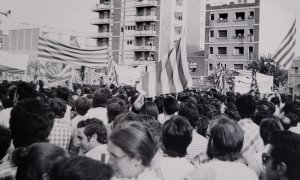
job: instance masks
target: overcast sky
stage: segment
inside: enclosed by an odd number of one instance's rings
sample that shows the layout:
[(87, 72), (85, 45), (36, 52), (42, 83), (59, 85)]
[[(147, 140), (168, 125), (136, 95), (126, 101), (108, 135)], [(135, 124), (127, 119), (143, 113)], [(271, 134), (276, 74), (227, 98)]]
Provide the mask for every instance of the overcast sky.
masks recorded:
[[(22, 23), (38, 26), (45, 26), (53, 28), (53, 31), (63, 31), (67, 33), (74, 32), (82, 33), (87, 35), (88, 33), (97, 31), (96, 26), (90, 25), (91, 18), (96, 18), (97, 14), (91, 11), (92, 5), (96, 3), (96, 0), (0, 0), (0, 11), (3, 12), (9, 9), (12, 11), (11, 17), (7, 18), (1, 15), (0, 17), (2, 24), (0, 25), (0, 29), (5, 30), (6, 34), (8, 29), (13, 29), (18, 27)], [(261, 0), (260, 43), (260, 54), (274, 53), (277, 48), (290, 27), (295, 17), (297, 17), (297, 34), (296, 55), (300, 56), (300, 31), (300, 0)], [(228, 2), (228, 0), (220, 0), (217, 2)]]

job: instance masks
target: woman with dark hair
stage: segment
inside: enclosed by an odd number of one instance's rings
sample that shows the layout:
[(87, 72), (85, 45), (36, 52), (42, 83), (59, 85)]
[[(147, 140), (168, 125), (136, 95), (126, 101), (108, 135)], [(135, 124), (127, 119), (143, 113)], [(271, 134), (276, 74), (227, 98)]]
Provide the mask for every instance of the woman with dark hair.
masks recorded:
[(158, 149), (157, 142), (153, 140), (152, 134), (148, 132), (143, 124), (138, 122), (128, 122), (130, 123), (121, 124), (116, 127), (113, 131), (109, 138), (108, 146), (108, 150), (110, 154), (109, 163), (111, 164), (114, 171), (114, 175), (118, 178), (134, 178), (138, 180), (148, 179), (152, 179), (154, 180), (159, 179), (156, 175), (155, 171), (149, 168), (150, 164)]
[(14, 164), (18, 167), (16, 175), (16, 179), (19, 180), (41, 180), (45, 178), (48, 174), (51, 168), (58, 160), (62, 158), (67, 157), (67, 152), (63, 149), (55, 145), (47, 143), (35, 143), (26, 148), (24, 147), (19, 148), (14, 151), (13, 154), (12, 159)]
[(207, 163), (200, 166), (194, 171), (187, 175), (186, 179), (189, 180), (197, 179), (198, 180), (222, 180), (226, 179), (235, 180), (240, 180), (241, 178), (244, 180), (258, 180), (258, 178), (254, 171), (250, 169), (239, 161), (241, 157), (240, 152), (242, 148), (243, 144), (244, 137), (244, 133), (240, 126), (236, 122), (223, 115), (221, 115), (216, 117), (210, 124), (210, 128), (208, 136), (209, 136), (209, 141), (207, 151), (207, 155), (211, 160)]
[(158, 120), (158, 116), (159, 114), (156, 104), (153, 102), (145, 102), (142, 106), (140, 110), (139, 114), (143, 114), (152, 116), (157, 120)]

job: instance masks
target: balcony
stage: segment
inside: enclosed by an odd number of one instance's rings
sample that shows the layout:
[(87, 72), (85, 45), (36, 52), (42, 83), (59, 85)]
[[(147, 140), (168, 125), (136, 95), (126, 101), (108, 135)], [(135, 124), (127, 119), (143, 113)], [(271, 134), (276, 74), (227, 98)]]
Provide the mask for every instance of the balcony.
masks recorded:
[(154, 6), (154, 7), (158, 6), (158, 4), (157, 0), (145, 0), (139, 1), (137, 0), (136, 3), (136, 7), (150, 7)]
[(134, 51), (156, 51), (156, 46), (144, 45), (140, 45), (138, 46), (134, 46)]
[(139, 37), (146, 36), (156, 36), (157, 35), (157, 31), (150, 30), (147, 30), (143, 31), (136, 31), (135, 30), (134, 35)]
[(92, 11), (96, 12), (106, 10), (110, 10), (111, 6), (110, 2), (105, 3), (103, 4), (104, 3), (98, 4), (97, 2), (97, 4), (92, 6)]
[(108, 17), (100, 19), (93, 19), (91, 20), (91, 24), (95, 25), (108, 24), (110, 23), (110, 18)]
[(152, 21), (157, 21), (157, 16), (155, 15), (146, 15), (142, 16), (136, 16), (135, 21), (137, 22)]
[(111, 33), (109, 32), (94, 32), (96, 33), (92, 33), (91, 32), (90, 37), (96, 39), (105, 38), (109, 38), (110, 35), (111, 37)]

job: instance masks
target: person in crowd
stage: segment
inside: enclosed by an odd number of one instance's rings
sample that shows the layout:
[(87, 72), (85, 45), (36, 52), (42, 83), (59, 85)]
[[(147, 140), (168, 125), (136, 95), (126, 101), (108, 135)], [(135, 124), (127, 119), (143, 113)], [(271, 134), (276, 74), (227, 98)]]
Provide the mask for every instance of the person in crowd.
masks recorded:
[(263, 118), (264, 119), (269, 117), (273, 114), (272, 113), (268, 106), (264, 104), (260, 105), (257, 108), (256, 112), (254, 113), (253, 122), (259, 126)]
[(81, 156), (77, 157), (66, 158), (59, 161), (52, 167), (49, 174), (50, 180), (109, 180), (112, 178), (113, 174), (111, 167), (101, 162), (87, 157)]
[(159, 114), (159, 115), (158, 119), (162, 119), (164, 115), (164, 109), (163, 105), (164, 107), (163, 103), (165, 98), (163, 96), (159, 96), (155, 98), (154, 103), (156, 104)]
[(69, 101), (70, 94), (70, 90), (66, 87), (60, 87), (57, 89), (57, 93), (56, 97), (61, 99), (65, 101), (67, 107), (66, 108), (66, 112), (63, 118), (65, 120), (64, 123), (68, 124), (66, 125), (71, 125), (71, 111), (72, 107), (66, 103)]
[(208, 127), (209, 121), (210, 121), (208, 117), (203, 115), (199, 114), (199, 117), (195, 123), (195, 131), (199, 134), (204, 137), (206, 136), (206, 132)]
[(62, 99), (58, 98), (54, 98), (49, 100), (49, 105), (51, 109), (55, 114), (55, 119), (53, 127), (51, 132), (48, 138), (50, 143), (57, 145), (62, 148), (67, 149), (68, 149), (70, 144), (73, 133), (73, 130), (70, 124), (71, 123), (66, 122), (65, 115), (67, 107), (66, 102)]
[(2, 158), (9, 152), (7, 152), (11, 144), (11, 133), (9, 129), (0, 125), (0, 165), (2, 162)]
[(58, 160), (62, 158), (67, 157), (67, 152), (63, 149), (55, 145), (47, 143), (35, 143), (27, 147), (22, 147), (18, 148), (13, 152), (12, 159), (13, 163), (18, 167), (16, 175), (16, 180), (40, 180), (47, 179), (47, 177), (51, 168)]
[(127, 111), (126, 103), (121, 99), (119, 98), (113, 97), (115, 98), (110, 99), (107, 106), (107, 110), (108, 126), (107, 124), (108, 135), (110, 134), (113, 128), (113, 124), (116, 117), (121, 114)]
[(139, 114), (143, 114), (152, 116), (157, 120), (158, 120), (158, 116), (159, 114), (156, 104), (154, 102), (148, 101), (150, 102), (145, 102), (142, 106), (140, 110)]
[[(48, 142), (48, 137), (52, 129), (54, 122), (55, 115), (51, 110), (48, 104), (39, 100), (35, 99), (25, 99), (18, 103), (11, 111), (10, 126), (13, 144), (15, 148), (22, 147), (27, 147), (34, 143), (41, 142)], [(2, 160), (2, 164), (0, 164), (0, 179), (5, 179), (14, 178), (16, 173), (17, 168), (11, 160), (12, 153), (8, 153)]]
[(164, 100), (163, 105), (164, 109), (163, 113), (163, 117), (162, 115), (158, 120), (163, 124), (164, 124), (164, 122), (171, 118), (178, 110), (179, 109), (179, 105), (176, 99), (171, 96), (167, 96)]
[(254, 170), (257, 169), (257, 164), (255, 158), (255, 154), (259, 153), (259, 152), (263, 151), (264, 146), (262, 138), (260, 136), (259, 131), (259, 126), (254, 123), (252, 119), (254, 115), (254, 113), (256, 109), (256, 103), (255, 99), (252, 95), (248, 94), (246, 94), (239, 96), (236, 100), (236, 105), (239, 113), (241, 117), (241, 120), (237, 122), (243, 130), (244, 132), (244, 142), (243, 147), (241, 153), (243, 157), (244, 163), (249, 167)]
[(141, 115), (139, 115), (133, 112), (129, 111), (130, 112), (125, 112), (117, 116), (113, 122), (113, 128), (111, 129), (115, 129), (118, 125), (123, 124), (125, 123), (134, 121), (135, 122), (144, 122), (144, 119), (141, 118)]
[(262, 154), (262, 160), (264, 164), (265, 168), (265, 174), (266, 180), (298, 180), (300, 176), (300, 135), (292, 132), (286, 131), (280, 131), (275, 133), (274, 133), (272, 137), (270, 142), (271, 146), (267, 152)]
[(164, 155), (160, 163), (162, 174), (165, 180), (172, 180), (181, 179), (188, 173), (192, 171), (194, 167), (185, 157), (187, 153), (187, 148), (192, 140), (192, 135), (193, 129), (187, 119), (182, 116), (173, 116), (168, 120), (164, 123), (163, 127), (162, 144)]
[(178, 114), (186, 118), (189, 122), (193, 128), (192, 139), (192, 141), (189, 146), (187, 150), (187, 154), (186, 157), (189, 161), (197, 164), (201, 164), (203, 161), (207, 160), (206, 153), (208, 141), (206, 138), (197, 133), (195, 129), (196, 125), (196, 121), (198, 120), (199, 116), (198, 110), (195, 104), (191, 102), (186, 102), (188, 103), (182, 103), (179, 109)]
[(226, 105), (224, 113), (230, 117), (232, 119), (236, 121), (239, 121), (241, 119), (239, 114), (237, 110), (237, 108), (234, 102), (227, 102), (226, 104), (225, 102), (225, 107)]
[(271, 102), (274, 104), (276, 109), (274, 114), (275, 116), (279, 116), (280, 114), (280, 98), (277, 96), (273, 97), (272, 97), (270, 101)]
[(87, 119), (85, 116), (90, 108), (91, 108), (91, 102), (88, 98), (84, 97), (80, 97), (76, 100), (75, 105), (75, 109), (76, 115), (72, 120), (72, 127), (74, 130), (77, 129), (77, 125), (79, 121)]
[(283, 110), (282, 116), (284, 116), (282, 119), (284, 120), (285, 118), (284, 117), (288, 118), (287, 119), (287, 121), (284, 121), (283, 122), (285, 129), (289, 129), (291, 131), (295, 133), (300, 134), (300, 102), (296, 101), (291, 101), (286, 103), (282, 110)]
[(153, 139), (152, 134), (148, 132), (143, 124), (138, 122), (128, 122), (130, 123), (119, 124), (113, 131), (109, 138), (108, 145), (108, 150), (110, 154), (109, 162), (113, 168), (114, 174), (117, 178), (133, 178), (138, 180), (151, 179), (159, 179), (154, 170), (149, 169), (151, 162), (153, 158), (157, 152), (157, 145)]
[(208, 163), (203, 164), (196, 169), (190, 173), (184, 178), (187, 180), (222, 180), (226, 179), (235, 180), (240, 180), (241, 178), (244, 180), (258, 180), (258, 178), (254, 171), (249, 168), (239, 161), (241, 157), (240, 153), (243, 146), (244, 136), (243, 130), (238, 124), (238, 123), (224, 115), (221, 115), (216, 117), (211, 121), (210, 126), (209, 135), (209, 140), (207, 152), (208, 157), (211, 159)]
[(77, 136), (79, 140), (81, 148), (83, 152), (87, 157), (104, 162), (107, 162), (109, 154), (108, 155), (107, 148), (107, 131), (105, 126), (101, 120), (94, 118), (90, 119), (87, 119), (83, 121), (80, 121), (77, 126), (78, 130)]

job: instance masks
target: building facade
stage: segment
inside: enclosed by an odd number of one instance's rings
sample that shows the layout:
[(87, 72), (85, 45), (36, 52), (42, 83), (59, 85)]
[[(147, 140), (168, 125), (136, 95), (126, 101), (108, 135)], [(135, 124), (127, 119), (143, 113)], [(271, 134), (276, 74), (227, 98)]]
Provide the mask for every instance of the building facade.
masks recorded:
[[(194, 14), (200, 17), (200, 15), (199, 7), (205, 8), (205, 6), (201, 6), (200, 0), (98, 0), (96, 4), (93, 6), (92, 10), (98, 14), (98, 17), (90, 23), (97, 26), (97, 32), (91, 37), (97, 39), (98, 46), (108, 46), (110, 55), (117, 63), (125, 65), (137, 65), (152, 62), (152, 63), (156, 62), (169, 52), (170, 49), (173, 45), (180, 37), (183, 31), (196, 34), (197, 38), (193, 37), (187, 37), (187, 44), (192, 50), (190, 51), (199, 50), (201, 45), (200, 40), (200, 22), (194, 23), (192, 21), (188, 22), (188, 16), (187, 12), (194, 12)], [(185, 30), (184, 28), (190, 23), (195, 28)], [(191, 8), (191, 10), (187, 10), (187, 8)], [(188, 42), (192, 42), (189, 46)]]
[(222, 65), (226, 69), (231, 69), (240, 70), (245, 69), (245, 66), (252, 60), (258, 57), (259, 52), (259, 27), (260, 5), (260, 0), (255, 0), (255, 2), (248, 3), (247, 0), (243, 1), (239, 0), (239, 2), (214, 6), (208, 3), (206, 7), (205, 50), (205, 70), (208, 75), (212, 73)]
[(299, 97), (300, 93), (300, 56), (294, 58), (291, 68), (288, 71), (288, 93), (298, 95)]

